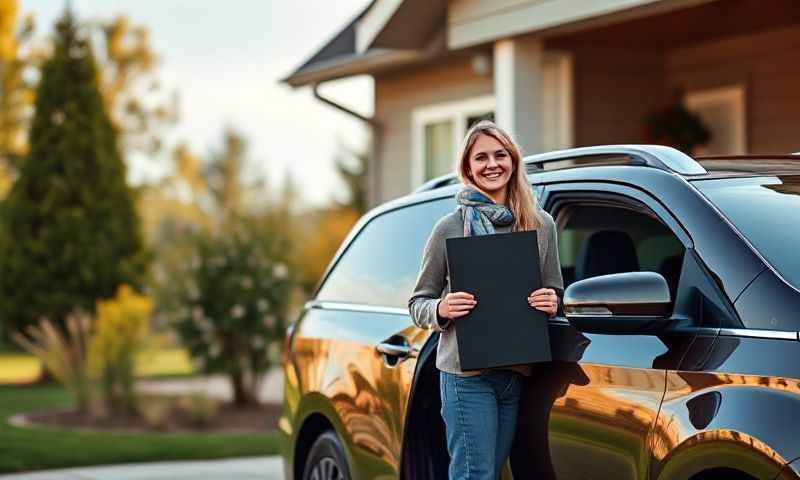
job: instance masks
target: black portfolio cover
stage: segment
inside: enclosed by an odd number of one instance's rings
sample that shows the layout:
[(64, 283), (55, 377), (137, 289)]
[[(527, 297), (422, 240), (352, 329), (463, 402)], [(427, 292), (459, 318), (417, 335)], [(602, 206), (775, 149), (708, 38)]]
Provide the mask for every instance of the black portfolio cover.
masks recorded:
[(539, 256), (536, 231), (517, 232), (446, 239), (447, 260), (450, 276), (451, 292), (465, 291), (475, 296), (477, 303), (470, 313), (455, 320), (461, 370), (468, 370), (549, 361), (551, 357), (548, 330), (547, 314), (530, 306), (527, 300), (528, 294), (541, 287)]

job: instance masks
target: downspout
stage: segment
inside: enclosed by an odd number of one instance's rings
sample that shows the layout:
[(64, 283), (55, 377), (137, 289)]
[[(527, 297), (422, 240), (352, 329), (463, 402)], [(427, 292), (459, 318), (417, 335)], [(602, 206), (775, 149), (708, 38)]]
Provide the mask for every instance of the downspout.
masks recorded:
[(368, 201), (368, 209), (377, 204), (379, 199), (381, 199), (379, 171), (380, 173), (379, 156), (380, 124), (373, 118), (367, 117), (356, 112), (332, 100), (321, 95), (318, 89), (319, 84), (315, 82), (312, 85), (313, 96), (318, 100), (330, 106), (363, 122), (369, 127), (372, 141), (370, 156), (370, 160), (366, 166), (369, 186)]

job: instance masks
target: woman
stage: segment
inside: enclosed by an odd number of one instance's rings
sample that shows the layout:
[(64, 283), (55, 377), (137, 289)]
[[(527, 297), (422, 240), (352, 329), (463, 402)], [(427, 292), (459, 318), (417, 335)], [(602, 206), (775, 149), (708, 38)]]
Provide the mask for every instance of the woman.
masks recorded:
[[(542, 284), (546, 286), (530, 293), (527, 299), (530, 306), (554, 317), (558, 306), (557, 292), (563, 289), (558, 257), (555, 225), (549, 214), (538, 208), (533, 192), (526, 178), (519, 148), (507, 133), (490, 121), (480, 121), (468, 131), (462, 143), (456, 171), (464, 187), (456, 196), (458, 208), (438, 221), (428, 239), (415, 289), (409, 301), (409, 311), (414, 322), (418, 327), (440, 331), (436, 365), (440, 372), (441, 413), (445, 423), (448, 449), (451, 458), (449, 479), (497, 479), (509, 454), (513, 440), (523, 376), (530, 375), (530, 365), (478, 371), (461, 371), (454, 322), (470, 312), (479, 300), (468, 292), (451, 292), (445, 256), (445, 238), (537, 229)], [(475, 252), (476, 255), (491, 255), (491, 252)]]

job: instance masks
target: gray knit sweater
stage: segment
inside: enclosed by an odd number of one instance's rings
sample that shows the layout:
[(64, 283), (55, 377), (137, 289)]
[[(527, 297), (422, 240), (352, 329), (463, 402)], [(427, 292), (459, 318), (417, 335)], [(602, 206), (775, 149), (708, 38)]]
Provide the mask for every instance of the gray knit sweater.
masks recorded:
[[(441, 332), (437, 353), (436, 365), (439, 370), (460, 375), (472, 375), (482, 373), (478, 371), (462, 371), (460, 368), (456, 335), (456, 329), (452, 327), (451, 321), (437, 316), (438, 302), (450, 292), (450, 285), (445, 252), (445, 238), (463, 237), (463, 218), (460, 206), (455, 211), (442, 217), (435, 225), (428, 239), (423, 255), (420, 272), (413, 293), (408, 302), (409, 312), (413, 321), (419, 328), (434, 329)], [(539, 210), (543, 223), (538, 232), (538, 245), (540, 256), (542, 286), (563, 289), (563, 284), (558, 255), (555, 226), (552, 218), (547, 212)], [(527, 375), (530, 370), (528, 366), (514, 366), (513, 369)], [(498, 226), (495, 233), (507, 233), (511, 231), (511, 226)]]

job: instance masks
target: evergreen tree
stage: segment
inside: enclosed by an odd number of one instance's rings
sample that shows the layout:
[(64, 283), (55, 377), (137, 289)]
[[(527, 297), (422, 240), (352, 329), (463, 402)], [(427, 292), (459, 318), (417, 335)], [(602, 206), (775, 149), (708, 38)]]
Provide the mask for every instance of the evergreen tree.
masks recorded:
[(369, 158), (367, 153), (356, 150), (341, 143), (339, 146), (339, 151), (334, 159), (335, 167), (348, 189), (348, 200), (345, 202), (336, 202), (339, 208), (351, 208), (360, 213), (366, 212), (367, 208), (367, 166)]
[(98, 86), (95, 62), (88, 40), (81, 36), (71, 12), (67, 11), (57, 24), (53, 56), (44, 64), (36, 95), (35, 113), (29, 136), (30, 151), (23, 160), (18, 177), (3, 207), (5, 238), (0, 245), (0, 317), (8, 330), (18, 330), (43, 316), (60, 323), (75, 308), (93, 312), (96, 299), (112, 297), (120, 283), (139, 285), (144, 273), (146, 260), (139, 223), (131, 192), (126, 184), (126, 176), (115, 129), (106, 111)]

